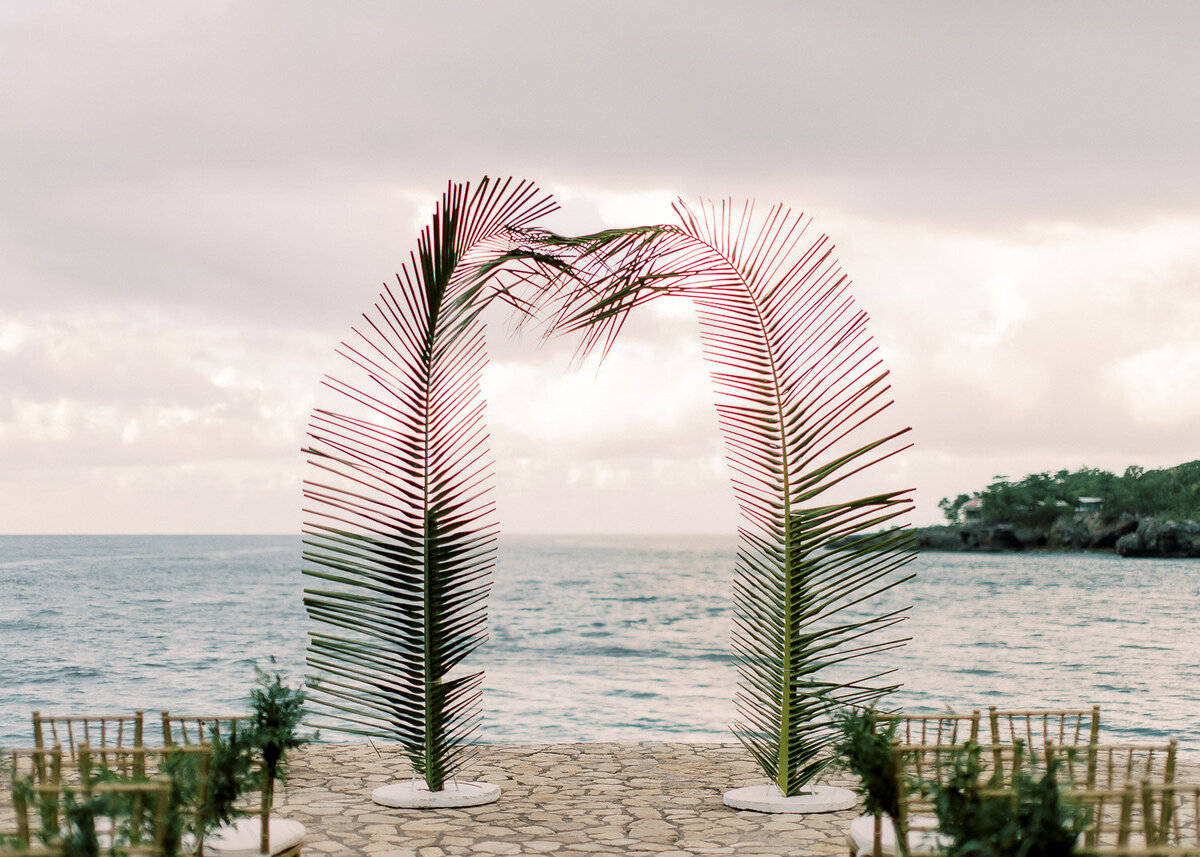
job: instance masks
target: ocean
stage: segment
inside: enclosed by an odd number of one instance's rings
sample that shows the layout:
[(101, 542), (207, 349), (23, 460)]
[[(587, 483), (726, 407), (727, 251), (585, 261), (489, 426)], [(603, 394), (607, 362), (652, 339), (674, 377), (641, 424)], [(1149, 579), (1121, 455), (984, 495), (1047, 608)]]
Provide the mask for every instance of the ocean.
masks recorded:
[[(253, 680), (255, 663), (301, 679), (309, 623), (303, 607), (298, 536), (0, 536), (0, 747), (30, 744), (30, 713), (68, 714), (170, 709), (178, 713), (241, 710)], [(736, 677), (728, 654), (734, 538), (697, 536), (503, 536), (489, 609), (490, 640), (471, 660), (486, 672), (480, 742), (665, 741), (729, 741)], [(1200, 760), (1200, 635), (1194, 617), (1200, 601), (1200, 560), (1127, 559), (1105, 554), (966, 554), (925, 552), (908, 567), (917, 577), (875, 601), (875, 613), (911, 604), (911, 614), (901, 627), (908, 644), (871, 662), (903, 684), (889, 704), (914, 712), (988, 707), (1073, 708), (1101, 704), (1104, 734), (1110, 741), (1145, 742), (1179, 736), (1183, 753)], [(325, 728), (322, 740), (360, 740)]]

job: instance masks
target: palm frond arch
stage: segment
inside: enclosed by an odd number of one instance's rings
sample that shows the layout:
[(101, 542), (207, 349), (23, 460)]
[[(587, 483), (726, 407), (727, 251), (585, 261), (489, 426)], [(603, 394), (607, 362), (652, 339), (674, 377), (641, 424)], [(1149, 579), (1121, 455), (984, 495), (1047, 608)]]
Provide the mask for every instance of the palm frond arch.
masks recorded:
[(355, 380), (327, 380), (345, 408), (315, 411), (310, 425), (312, 478), (306, 480), (305, 572), (321, 583), (306, 591), (306, 608), (323, 629), (311, 634), (308, 663), (317, 674), (313, 700), (345, 731), (396, 739), (432, 790), (463, 765), (476, 728), (481, 674), (463, 671), (460, 663), (483, 642), (497, 527), (490, 491), (492, 475), (479, 381), (486, 358), (479, 312), (492, 298), (505, 299), (524, 312), (556, 311), (555, 330), (581, 330), (584, 350), (612, 344), (629, 310), (660, 295), (687, 294), (696, 306), (742, 520), (736, 572), (734, 655), (741, 679), (737, 736), (784, 794), (795, 794), (827, 764), (833, 708), (874, 701), (892, 689), (877, 675), (845, 677), (846, 662), (899, 645), (876, 634), (902, 620), (903, 610), (856, 619), (857, 606), (904, 579), (897, 573), (911, 556), (904, 530), (847, 550), (827, 550), (835, 541), (891, 523), (911, 506), (905, 490), (833, 502), (826, 495), (855, 473), (901, 450), (902, 429), (858, 445), (849, 442), (888, 407), (888, 382), (825, 238), (803, 245), (804, 221), (777, 207), (758, 225), (750, 208), (704, 206), (698, 215), (680, 202), (681, 226), (642, 227), (568, 239), (527, 226), (557, 206), (529, 185), (484, 180), (476, 189), (452, 183), (408, 264), (342, 350)]
[[(861, 440), (891, 403), (888, 376), (867, 331), (867, 314), (856, 306), (826, 235), (806, 242), (807, 219), (778, 205), (757, 221), (751, 205), (703, 204), (698, 214), (681, 201), (674, 206), (682, 225), (640, 227), (569, 238), (531, 229), (513, 258), (558, 260), (539, 301), (555, 315), (555, 330), (581, 332), (581, 351), (612, 346), (629, 311), (662, 295), (687, 295), (696, 309), (741, 520), (735, 577), (733, 652), (740, 680), (735, 734), (784, 795), (798, 795), (829, 763), (835, 713), (840, 706), (873, 704), (896, 687), (883, 682), (891, 669), (857, 676), (849, 662), (903, 645), (904, 640), (882, 632), (903, 620), (906, 608), (863, 617), (862, 604), (908, 578), (900, 570), (913, 556), (910, 534), (896, 523), (911, 507), (910, 490), (885, 491), (844, 499), (839, 494), (860, 472), (907, 448), (904, 428)], [(889, 526), (889, 533), (845, 548), (846, 540)]]

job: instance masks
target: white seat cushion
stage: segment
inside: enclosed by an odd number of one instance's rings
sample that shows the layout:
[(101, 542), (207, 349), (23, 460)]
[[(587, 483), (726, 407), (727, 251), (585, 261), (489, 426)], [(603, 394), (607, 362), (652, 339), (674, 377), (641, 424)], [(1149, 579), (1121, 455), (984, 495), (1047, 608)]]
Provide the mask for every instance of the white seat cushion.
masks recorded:
[[(912, 820), (908, 834), (909, 850), (921, 852), (932, 852), (948, 841), (936, 832), (936, 819), (921, 817)], [(871, 857), (873, 851), (875, 817), (870, 815), (856, 817), (851, 823), (848, 834), (848, 839), (858, 857)], [(894, 855), (896, 851), (894, 827), (890, 818), (886, 815), (880, 818), (881, 832), (881, 850), (884, 855)]]
[[(204, 838), (205, 853), (222, 857), (260, 857), (261, 822), (258, 815), (236, 820), (232, 825), (223, 825)], [(270, 853), (275, 854), (302, 843), (306, 832), (304, 826), (300, 822), (272, 816), (270, 822)]]

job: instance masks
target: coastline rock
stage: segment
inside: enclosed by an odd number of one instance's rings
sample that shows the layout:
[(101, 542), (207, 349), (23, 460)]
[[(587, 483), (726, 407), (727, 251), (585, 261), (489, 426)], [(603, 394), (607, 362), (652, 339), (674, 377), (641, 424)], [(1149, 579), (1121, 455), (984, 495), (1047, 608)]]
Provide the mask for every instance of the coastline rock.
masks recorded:
[(1200, 523), (1192, 521), (1167, 521), (1151, 518), (1143, 518), (1138, 522), (1135, 530), (1120, 536), (1115, 543), (1115, 550), (1120, 556), (1131, 557), (1200, 558)]
[(1129, 533), (1136, 531), (1139, 525), (1138, 517), (1129, 513), (1122, 513), (1117, 519), (1106, 524), (1100, 522), (1098, 515), (1093, 527), (1094, 539), (1091, 547), (1101, 549), (1114, 549), (1119, 538)]
[(949, 551), (981, 551), (990, 552), (1017, 551), (1045, 546), (1046, 541), (1044, 533), (1033, 528), (1017, 527), (1007, 524), (983, 525), (979, 524), (936, 526), (918, 528), (915, 532), (917, 549)]
[(955, 526), (931, 526), (918, 528), (915, 532), (916, 547), (920, 550), (957, 551), (970, 549), (965, 546), (966, 545), (961, 533), (962, 528)]
[(1051, 526), (1047, 535), (1047, 545), (1052, 548), (1067, 550), (1083, 550), (1092, 547), (1095, 540), (1095, 536), (1084, 520), (1064, 516), (1057, 519)]
[(1113, 549), (1119, 537), (1138, 529), (1138, 517), (1124, 512), (1116, 520), (1105, 521), (1097, 514), (1061, 516), (1051, 525), (1046, 535), (1046, 547), (1053, 549), (1072, 550)]
[(915, 530), (915, 539), (918, 550), (996, 552), (1034, 550), (1109, 550), (1128, 557), (1200, 557), (1200, 523), (1189, 521), (1179, 522), (1124, 514), (1114, 520), (1104, 521), (1097, 515), (1063, 515), (1046, 528), (1022, 527), (1006, 524), (970, 524), (921, 527)]
[(989, 551), (1019, 551), (1024, 549), (1024, 544), (1014, 527), (1007, 524), (995, 524), (993, 525), (974, 525), (962, 528), (967, 535), (968, 544), (972, 544), (976, 550)]

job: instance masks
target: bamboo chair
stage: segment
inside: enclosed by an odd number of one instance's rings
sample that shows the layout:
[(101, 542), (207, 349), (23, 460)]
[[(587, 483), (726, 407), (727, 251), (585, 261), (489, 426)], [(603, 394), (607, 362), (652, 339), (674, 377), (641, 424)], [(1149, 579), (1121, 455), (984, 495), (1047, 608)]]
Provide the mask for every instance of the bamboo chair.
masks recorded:
[[(103, 854), (115, 849), (129, 857), (165, 857), (166, 819), (171, 785), (164, 779), (149, 782), (102, 783), (88, 787), (63, 784), (39, 784), (27, 782), (24, 788), (14, 788), (12, 798), (17, 827), (17, 854), (45, 855), (62, 853), (61, 839), (65, 833), (77, 833), (80, 829), (68, 823), (70, 802), (86, 802), (90, 808), (88, 825), (100, 843)], [(52, 812), (40, 813), (41, 833), (50, 842), (44, 847), (35, 841), (34, 827), (31, 823), (31, 796), (37, 809), (50, 804)], [(119, 796), (126, 800), (116, 801)]]
[[(947, 746), (978, 739), (980, 712), (976, 710), (969, 714), (919, 715), (897, 714), (877, 714), (877, 725), (885, 728), (890, 724), (895, 723), (894, 741), (903, 746)], [(852, 821), (847, 837), (852, 854), (874, 854), (878, 857), (882, 853), (880, 844), (885, 836), (885, 829), (892, 829), (891, 819), (880, 815), (858, 817)]]
[(188, 804), (170, 808), (180, 812), (184, 830), (180, 853), (204, 854), (203, 837), (207, 819), (205, 814), (212, 747), (210, 743), (156, 747), (114, 748), (93, 750), (86, 746), (81, 748), (79, 765), (82, 783), (96, 782), (104, 771), (123, 778), (138, 777), (137, 770), (151, 777), (169, 778), (167, 760), (178, 753), (195, 759), (196, 789)]
[(990, 705), (988, 711), (990, 741), (994, 747), (1022, 740), (1032, 756), (1045, 753), (1048, 745), (1065, 748), (1085, 746), (1098, 742), (1100, 725), (1100, 709), (1097, 704), (1088, 709), (1042, 710), (1002, 710)]
[[(1046, 746), (1047, 758), (1055, 757), (1059, 760), (1060, 788), (1071, 796), (1120, 792), (1127, 786), (1139, 784), (1168, 785), (1174, 782), (1178, 741), (1173, 738), (1165, 744), (1090, 744), (1081, 750), (1077, 748), (1056, 749), (1049, 741)], [(1164, 804), (1159, 808), (1163, 816), (1157, 820), (1147, 819), (1153, 823), (1165, 824), (1169, 819), (1170, 804)]]
[[(898, 812), (895, 821), (886, 816), (861, 816), (851, 823), (848, 839), (850, 857), (889, 857), (896, 854), (896, 836), (903, 836), (911, 856), (937, 854), (944, 840), (936, 833), (936, 810), (933, 800), (933, 789), (947, 783), (959, 753), (967, 746), (965, 742), (921, 745), (894, 744), (894, 750)], [(999, 746), (977, 745), (981, 767), (980, 784), (1003, 786), (1011, 781), (1013, 771), (1017, 769), (1031, 770), (1038, 761), (1024, 750), (1023, 741)]]
[(1081, 843), (1083, 853), (1105, 857), (1200, 857), (1200, 830), (1197, 825), (1200, 818), (1200, 784), (1152, 784), (1146, 781), (1138, 785), (1131, 782), (1118, 789), (1105, 789), (1074, 792), (1072, 796), (1083, 800), (1089, 811), (1089, 819)]
[(1133, 841), (1133, 815), (1136, 804), (1134, 784), (1128, 782), (1124, 787), (1117, 789), (1087, 790), (1074, 793), (1076, 798), (1082, 800), (1088, 808), (1089, 816), (1082, 843), (1085, 853), (1092, 855), (1104, 854), (1110, 857), (1130, 853), (1146, 843), (1143, 837), (1140, 841)]
[[(897, 767), (897, 816), (891, 828), (891, 843), (887, 841), (886, 826), (881, 826), (878, 847), (872, 850), (873, 857), (897, 854), (896, 837), (903, 837), (909, 856), (934, 854), (941, 850), (943, 842), (936, 829), (936, 808), (933, 801), (932, 790), (944, 784), (952, 771), (959, 747), (955, 745), (897, 745), (892, 753), (904, 762)], [(981, 754), (981, 759), (995, 760), (996, 756)]]
[(1200, 784), (1154, 784), (1143, 781), (1140, 791), (1144, 830), (1144, 837), (1148, 844), (1144, 853), (1169, 857), (1200, 857)]
[(62, 781), (63, 767), (63, 753), (61, 745), (56, 744), (51, 748), (22, 748), (5, 750), (8, 772), (13, 781), (27, 781), (39, 784), (57, 783)]
[(94, 749), (142, 746), (143, 742), (144, 711), (138, 710), (131, 715), (83, 716), (45, 716), (35, 710), (32, 715), (35, 747), (40, 750), (48, 746), (61, 745), (64, 750), (64, 760), (73, 765), (77, 764), (79, 748), (85, 744)]
[[(35, 748), (11, 749), (5, 751), (5, 762), (7, 766), (8, 788), (4, 797), (8, 808), (12, 809), (14, 793), (21, 787), (33, 785), (44, 786), (55, 786), (62, 782), (62, 748), (56, 743), (54, 747), (39, 750)], [(38, 801), (38, 811), (44, 811), (48, 819), (54, 811), (53, 798), (41, 797)], [(19, 838), (17, 832), (7, 828), (3, 835), (9, 839)], [(11, 821), (5, 817), (5, 822)]]
[[(949, 840), (937, 831), (936, 788), (947, 785), (955, 770), (957, 755), (964, 751), (963, 745), (898, 747), (895, 751), (910, 758), (906, 765), (912, 773), (900, 776), (897, 783), (898, 823), (895, 828), (908, 844), (909, 857), (933, 857), (943, 852)], [(977, 784), (986, 790), (1003, 789), (1011, 784), (1017, 770), (1036, 775), (1043, 769), (1047, 756), (1036, 756), (1027, 750), (1022, 740), (998, 745), (977, 745), (980, 768)]]
[[(274, 803), (274, 781), (268, 778), (264, 769), (260, 774), (261, 780), (259, 806), (256, 814), (217, 829), (204, 840), (204, 852), (215, 857), (249, 857), (253, 855), (269, 855), (273, 857), (299, 857), (306, 831), (301, 822), (271, 816)], [(249, 716), (209, 715), (172, 715), (167, 711), (162, 711), (164, 743), (169, 746), (179, 743), (207, 744), (214, 733), (228, 735), (232, 730), (250, 722)]]

